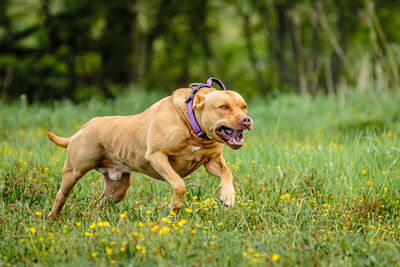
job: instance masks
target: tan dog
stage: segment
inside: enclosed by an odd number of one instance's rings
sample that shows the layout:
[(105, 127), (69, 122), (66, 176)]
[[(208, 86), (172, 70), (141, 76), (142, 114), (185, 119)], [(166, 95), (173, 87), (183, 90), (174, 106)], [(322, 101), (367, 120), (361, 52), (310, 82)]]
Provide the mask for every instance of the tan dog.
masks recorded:
[(247, 111), (246, 103), (240, 95), (233, 91), (218, 91), (213, 88), (204, 87), (200, 89), (194, 98), (193, 108), (198, 124), (209, 138), (200, 138), (194, 132), (189, 122), (185, 99), (192, 93), (190, 88), (178, 89), (172, 95), (161, 100), (153, 105), (142, 113), (130, 116), (118, 116), (98, 117), (91, 120), (70, 138), (62, 138), (48, 132), (48, 138), (59, 146), (67, 148), (67, 157), (62, 173), (62, 182), (49, 217), (59, 217), (68, 195), (72, 188), (85, 173), (93, 169), (100, 171), (104, 175), (105, 183), (104, 190), (100, 198), (101, 204), (109, 196), (117, 203), (124, 198), (132, 181), (134, 171), (140, 172), (160, 180), (167, 181), (173, 189), (173, 196), (169, 207), (176, 213), (183, 207), (186, 194), (185, 184), (182, 178), (190, 174), (203, 164), (209, 173), (220, 178), (221, 199), (227, 207), (234, 207), (235, 192), (232, 181), (232, 175), (225, 163), (223, 156), (223, 142), (235, 149), (240, 148), (244, 141), (243, 130), (252, 128), (252, 120), (246, 115)]

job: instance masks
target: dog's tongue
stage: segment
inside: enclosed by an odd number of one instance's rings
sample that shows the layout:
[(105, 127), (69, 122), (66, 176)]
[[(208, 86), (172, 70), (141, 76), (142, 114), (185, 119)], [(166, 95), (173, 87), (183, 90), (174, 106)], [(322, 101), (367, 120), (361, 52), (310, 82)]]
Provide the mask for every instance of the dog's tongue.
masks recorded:
[(226, 141), (228, 142), (227, 143), (231, 148), (236, 149), (240, 148), (243, 144), (244, 140), (242, 133), (242, 131), (233, 130), (232, 134), (230, 134), (231, 139)]
[(228, 128), (226, 129), (224, 129), (225, 134), (229, 135), (231, 138), (236, 139), (237, 139), (237, 138), (240, 134), (240, 132), (239, 131)]
[(240, 134), (239, 131), (235, 130), (234, 129), (232, 134), (229, 135), (233, 138), (236, 139), (237, 139), (237, 138), (239, 135)]
[(236, 149), (240, 148), (243, 144), (244, 143), (243, 130), (236, 130), (226, 127), (221, 127), (218, 131), (217, 129), (217, 134), (220, 135), (227, 145), (234, 149)]
[(234, 132), (234, 130), (232, 129), (228, 128), (224, 130), (224, 131), (227, 135), (232, 136), (232, 135)]

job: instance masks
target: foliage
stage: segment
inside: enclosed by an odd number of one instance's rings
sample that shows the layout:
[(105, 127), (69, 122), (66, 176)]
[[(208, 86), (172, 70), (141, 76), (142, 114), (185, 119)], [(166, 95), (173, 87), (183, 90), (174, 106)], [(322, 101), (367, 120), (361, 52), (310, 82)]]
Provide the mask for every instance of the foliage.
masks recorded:
[(306, 96), (280, 95), (271, 100), (259, 99), (249, 102), (250, 115), (255, 119), (255, 129), (247, 134), (245, 146), (237, 151), (226, 150), (224, 155), (234, 175), (237, 192), (237, 203), (233, 209), (226, 209), (219, 201), (218, 179), (209, 175), (201, 168), (185, 180), (188, 190), (186, 206), (177, 216), (171, 215), (168, 206), (171, 196), (171, 188), (165, 183), (137, 173), (127, 196), (122, 202), (103, 209), (96, 204), (104, 183), (100, 174), (93, 171), (82, 178), (68, 199), (60, 221), (47, 221), (46, 216), (50, 210), (60, 183), (65, 151), (47, 140), (45, 131), (49, 129), (62, 136), (70, 136), (85, 122), (93, 116), (138, 113), (162, 95), (139, 92), (122, 95), (113, 101), (94, 100), (76, 105), (66, 100), (49, 105), (27, 105), (26, 99), (7, 105), (1, 104), (2, 115), (0, 121), (5, 131), (0, 132), (0, 220), (0, 259), (3, 264), (46, 265), (128, 264), (135, 265), (208, 265), (213, 266), (264, 265), (347, 265), (396, 266), (400, 264), (400, 231), (398, 163), (399, 153), (399, 98), (395, 93), (369, 90), (367, 95), (356, 90), (347, 89), (336, 96), (310, 98)]
[(110, 98), (129, 88), (157, 89), (166, 91), (204, 80), (210, 76), (216, 76), (226, 81), (229, 88), (240, 89), (247, 95), (267, 94), (276, 91), (288, 91), (315, 94), (319, 91), (332, 93), (347, 85), (364, 89), (374, 84), (376, 88), (387, 88), (399, 90), (400, 34), (399, 1), (384, 1), (362, 0), (350, 1), (292, 0), (236, 1), (220, 0), (216, 1), (136, 0), (95, 1), (87, 0), (24, 0), (18, 1), (0, 0), (0, 88), (3, 101), (26, 94), (29, 101), (68, 97), (74, 100), (87, 99), (94, 95)]

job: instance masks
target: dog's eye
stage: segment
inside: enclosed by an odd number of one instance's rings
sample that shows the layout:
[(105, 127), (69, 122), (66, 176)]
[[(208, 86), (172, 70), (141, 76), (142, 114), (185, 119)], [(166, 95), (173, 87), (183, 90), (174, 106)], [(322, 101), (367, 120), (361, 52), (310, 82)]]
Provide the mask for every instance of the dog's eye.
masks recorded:
[(223, 109), (228, 109), (230, 108), (226, 105), (222, 105), (218, 108)]
[(243, 109), (247, 109), (247, 105), (245, 105), (241, 108)]

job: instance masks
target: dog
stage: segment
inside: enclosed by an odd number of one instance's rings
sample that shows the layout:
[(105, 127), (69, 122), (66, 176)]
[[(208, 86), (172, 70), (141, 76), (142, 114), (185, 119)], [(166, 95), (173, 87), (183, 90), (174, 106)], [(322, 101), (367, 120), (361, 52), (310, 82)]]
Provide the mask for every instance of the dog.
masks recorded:
[[(203, 165), (208, 173), (221, 179), (220, 188), (220, 200), (228, 207), (233, 207), (235, 200), (235, 191), (232, 181), (233, 177), (224, 160), (223, 153), (224, 143), (234, 149), (240, 148), (244, 142), (243, 130), (251, 130), (253, 126), (253, 121), (247, 114), (247, 105), (242, 96), (235, 91), (219, 90), (212, 88), (210, 82), (196, 86), (196, 91), (191, 88), (183, 88), (175, 90), (172, 95), (162, 99), (140, 114), (129, 116), (115, 116), (97, 117), (84, 124), (81, 129), (72, 136), (68, 138), (59, 137), (47, 131), (48, 138), (57, 145), (67, 149), (67, 156), (62, 172), (62, 181), (53, 206), (48, 218), (59, 218), (68, 195), (79, 179), (89, 171), (95, 169), (104, 175), (104, 190), (99, 199), (101, 204), (110, 197), (116, 204), (125, 197), (133, 179), (133, 172), (139, 172), (160, 180), (168, 182), (172, 186), (173, 196), (169, 206), (172, 211), (176, 213), (183, 207), (186, 196), (186, 187), (182, 178), (190, 174)], [(200, 129), (201, 134), (197, 133), (194, 124)]]

